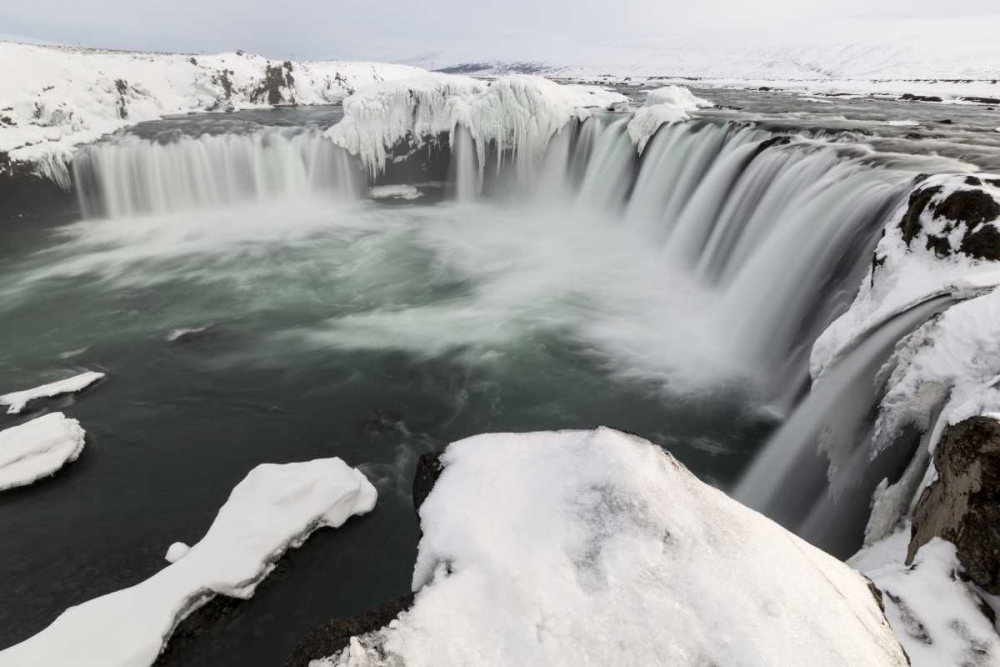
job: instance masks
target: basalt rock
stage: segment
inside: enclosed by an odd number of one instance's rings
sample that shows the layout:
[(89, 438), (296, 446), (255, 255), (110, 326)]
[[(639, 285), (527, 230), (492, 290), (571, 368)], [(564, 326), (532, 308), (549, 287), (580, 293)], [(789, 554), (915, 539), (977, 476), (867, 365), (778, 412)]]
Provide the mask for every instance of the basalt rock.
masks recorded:
[(991, 594), (1000, 594), (1000, 421), (991, 417), (977, 416), (947, 428), (934, 454), (934, 464), (939, 474), (939, 478), (923, 492), (915, 509), (907, 562), (911, 563), (919, 548), (937, 536), (956, 544), (958, 557), (969, 579)]
[(907, 209), (897, 224), (903, 241), (909, 248), (919, 236), (923, 245), (940, 257), (947, 257), (958, 252), (979, 260), (1000, 261), (1000, 229), (996, 228), (1000, 220), (1000, 202), (988, 188), (997, 187), (997, 179), (969, 176), (964, 176), (959, 188), (947, 193), (946, 187), (939, 178), (936, 183), (916, 188), (910, 195)]

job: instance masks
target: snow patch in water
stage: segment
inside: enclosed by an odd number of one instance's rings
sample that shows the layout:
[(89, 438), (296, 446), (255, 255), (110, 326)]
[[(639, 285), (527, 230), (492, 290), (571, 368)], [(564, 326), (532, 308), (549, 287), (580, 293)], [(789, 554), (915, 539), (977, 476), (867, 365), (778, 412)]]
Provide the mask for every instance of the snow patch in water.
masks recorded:
[(0, 667), (23, 667), (27, 665), (85, 665), (95, 667), (147, 667), (153, 663), (182, 619), (218, 594), (249, 600), (259, 583), (273, 570), (275, 560), (289, 547), (299, 547), (312, 532), (321, 527), (339, 527), (349, 518), (373, 510), (378, 495), (365, 476), (336, 457), (283, 465), (265, 464), (256, 467), (234, 489), (206, 534), (184, 557), (143, 582), (66, 610), (44, 631), (0, 653)]
[(89, 371), (67, 379), (46, 384), (36, 388), (0, 395), (0, 405), (8, 405), (8, 414), (16, 414), (22, 411), (30, 401), (40, 398), (49, 398), (68, 393), (78, 393), (106, 377), (104, 373)]
[(77, 420), (68, 418), (63, 413), (51, 413), (14, 427), (0, 431), (0, 491), (30, 484), (42, 478), (51, 476), (66, 464), (76, 460), (84, 449), (85, 433)]

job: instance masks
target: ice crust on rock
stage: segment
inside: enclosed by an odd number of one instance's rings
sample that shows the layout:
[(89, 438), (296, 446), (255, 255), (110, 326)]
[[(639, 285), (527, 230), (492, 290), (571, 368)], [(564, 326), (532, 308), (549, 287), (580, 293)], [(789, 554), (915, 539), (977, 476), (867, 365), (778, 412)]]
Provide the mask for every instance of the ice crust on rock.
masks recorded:
[(103, 372), (88, 371), (66, 379), (50, 383), (31, 389), (8, 393), (0, 396), (0, 405), (8, 406), (7, 413), (12, 414), (21, 413), (30, 401), (40, 398), (49, 398), (68, 393), (78, 393), (106, 377)]
[(67, 418), (62, 412), (48, 414), (0, 432), (0, 491), (30, 484), (38, 480), (52, 475), (68, 463), (75, 461), (81, 455), (85, 442), (85, 432), (76, 419)]
[(155, 661), (175, 628), (185, 616), (217, 594), (246, 599), (252, 596), (258, 584), (272, 571), (274, 562), (287, 548), (300, 546), (311, 533), (322, 526), (338, 527), (352, 516), (368, 513), (375, 505), (377, 493), (363, 474), (336, 458), (280, 465), (266, 463), (255, 468), (234, 489), (204, 537), (184, 557), (140, 584), (87, 602), (63, 612), (46, 630), (0, 653), (0, 667), (75, 665), (79, 667), (147, 667)]
[(863, 576), (700, 481), (664, 451), (636, 437), (602, 428), (592, 431), (481, 435), (454, 443), (443, 454), (444, 471), (419, 511), (423, 533), (414, 573), (415, 605), (383, 630), (353, 639), (344, 651), (314, 665), (345, 667), (487, 665), (741, 665), (748, 667), (783, 665), (903, 667), (907, 662)]
[[(152, 120), (171, 114), (270, 106), (275, 103), (335, 104), (363, 86), (399, 77), (411, 77), (424, 70), (411, 66), (357, 62), (283, 62), (241, 52), (212, 55), (192, 55), (98, 50), (32, 45), (0, 41), (0, 60), (5, 66), (0, 86), (0, 153), (13, 160), (35, 164), (35, 170), (68, 187), (69, 179), (66, 164), (76, 146), (135, 123)], [(0, 160), (0, 176), (4, 167)]]
[(480, 171), (484, 169), (488, 150), (495, 147), (501, 160), (504, 151), (511, 151), (520, 167), (529, 167), (540, 161), (552, 136), (573, 119), (583, 119), (600, 110), (628, 103), (625, 96), (593, 86), (559, 84), (540, 77), (521, 75), (506, 76), (489, 83), (458, 75), (428, 73), (417, 77), (382, 83), (362, 90), (344, 101), (345, 118), (325, 133), (336, 143), (359, 157), (371, 175), (380, 174), (392, 150), (403, 141), (415, 146), (446, 133), (451, 140), (458, 125), (467, 128), (475, 143)]

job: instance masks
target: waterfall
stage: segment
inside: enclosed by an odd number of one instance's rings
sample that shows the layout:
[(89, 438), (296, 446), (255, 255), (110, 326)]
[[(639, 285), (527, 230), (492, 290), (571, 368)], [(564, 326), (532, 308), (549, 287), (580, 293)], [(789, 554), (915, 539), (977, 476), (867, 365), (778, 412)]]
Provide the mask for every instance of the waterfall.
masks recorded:
[(472, 202), (478, 198), (482, 187), (480, 170), (477, 163), (476, 146), (469, 129), (463, 125), (457, 125), (452, 133), (451, 167), (452, 179), (455, 184), (455, 197), (458, 202)]
[(881, 456), (877, 461), (869, 461), (869, 450), (863, 446), (867, 416), (879, 397), (874, 377), (897, 342), (929, 318), (952, 303), (951, 297), (938, 297), (918, 305), (888, 321), (866, 337), (835, 366), (819, 379), (808, 396), (770, 440), (741, 480), (733, 494), (741, 502), (763, 513), (822, 548), (832, 552), (849, 553), (857, 549), (872, 493), (880, 480), (902, 471), (908, 457)]
[(316, 194), (324, 194), (344, 198), (358, 197), (360, 186), (358, 171), (347, 153), (316, 132), (292, 132), (275, 130), (250, 134), (205, 135), (198, 137), (182, 136), (166, 143), (130, 135), (119, 136), (82, 149), (73, 162), (74, 179), (85, 216), (123, 217), (218, 206), (261, 199)]

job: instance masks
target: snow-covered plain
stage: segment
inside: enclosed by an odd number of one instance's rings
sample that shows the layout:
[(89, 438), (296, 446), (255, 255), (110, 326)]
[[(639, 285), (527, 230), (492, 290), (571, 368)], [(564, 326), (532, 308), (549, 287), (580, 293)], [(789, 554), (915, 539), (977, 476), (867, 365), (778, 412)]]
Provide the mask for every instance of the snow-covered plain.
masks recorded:
[(256, 467), (235, 487), (203, 539), (183, 554), (171, 547), (176, 562), (140, 584), (70, 608), (46, 629), (24, 642), (0, 652), (0, 667), (75, 665), (81, 667), (146, 667), (154, 662), (181, 619), (217, 594), (248, 599), (274, 566), (274, 562), (287, 548), (300, 546), (313, 531), (321, 527), (338, 527), (351, 517), (372, 511), (377, 497), (375, 489), (361, 473), (335, 458), (280, 465), (266, 464)]
[(414, 607), (381, 631), (354, 639), (344, 652), (318, 664), (360, 667), (380, 665), (706, 665), (856, 667), (908, 664), (865, 580), (851, 569), (700, 481), (658, 447), (620, 432), (601, 428), (591, 431), (481, 435), (451, 444), (443, 455), (444, 472), (419, 510), (423, 532), (413, 578), (417, 595)]
[(16, 414), (21, 413), (30, 401), (40, 398), (49, 398), (64, 394), (81, 392), (97, 382), (105, 378), (105, 374), (101, 372), (88, 371), (66, 379), (50, 383), (31, 389), (18, 391), (0, 395), (0, 405), (8, 405), (8, 414)]
[(58, 412), (51, 413), (0, 432), (0, 491), (30, 484), (42, 478), (52, 475), (66, 464), (76, 460), (84, 449), (85, 433), (78, 421)]
[(239, 52), (204, 56), (97, 50), (31, 45), (0, 41), (0, 62), (4, 62), (4, 76), (0, 78), (0, 155), (6, 153), (11, 160), (35, 163), (46, 175), (66, 177), (61, 165), (76, 146), (135, 123), (156, 119), (172, 114), (269, 106), (273, 104), (337, 104), (356, 90), (376, 82), (419, 74), (422, 70), (411, 66), (357, 62), (281, 62)]

